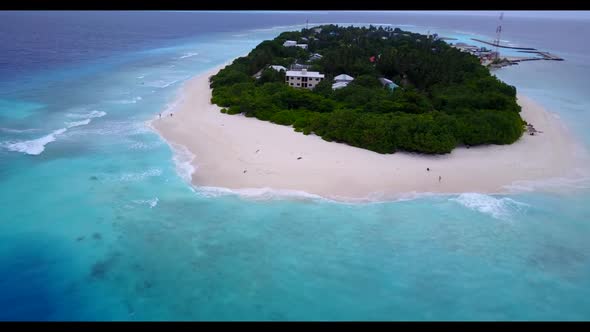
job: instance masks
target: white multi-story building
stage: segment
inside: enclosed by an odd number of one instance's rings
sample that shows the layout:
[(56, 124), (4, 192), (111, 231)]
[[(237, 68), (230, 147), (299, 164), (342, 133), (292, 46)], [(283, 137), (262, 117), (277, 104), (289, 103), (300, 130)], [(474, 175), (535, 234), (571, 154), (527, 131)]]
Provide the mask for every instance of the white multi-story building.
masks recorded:
[(303, 88), (312, 89), (319, 83), (324, 79), (325, 75), (318, 72), (310, 71), (305, 70), (307, 69), (303, 69), (299, 71), (287, 71), (285, 80), (288, 85), (292, 87), (299, 88)]

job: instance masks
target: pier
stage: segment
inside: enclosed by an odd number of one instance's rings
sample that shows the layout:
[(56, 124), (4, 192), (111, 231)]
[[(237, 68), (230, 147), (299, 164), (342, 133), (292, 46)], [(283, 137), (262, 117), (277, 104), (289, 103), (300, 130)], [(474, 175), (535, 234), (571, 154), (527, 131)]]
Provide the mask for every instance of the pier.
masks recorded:
[(564, 59), (552, 54), (551, 54), (548, 52), (537, 51), (536, 53), (543, 57), (544, 60), (564, 61)]
[(503, 48), (513, 49), (531, 51), (538, 51), (534, 48), (519, 47), (507, 46), (506, 46), (478, 39), (474, 38), (471, 38), (471, 41), (472, 40), (489, 45), (496, 47)]
[(534, 48), (524, 47), (520, 47), (506, 46), (474, 38), (471, 38), (472, 40), (489, 45), (496, 47), (503, 48), (519, 50), (518, 52), (524, 53), (535, 54), (540, 57), (528, 56), (530, 57), (506, 57), (509, 61), (513, 62), (532, 61), (539, 60), (543, 60), (564, 61), (564, 59), (556, 55), (544, 51), (540, 51)]
[(564, 61), (564, 59), (548, 52), (538, 51), (530, 52), (526, 52), (522, 51), (522, 53), (528, 53), (535, 54), (539, 55), (537, 57), (531, 56), (516, 57), (514, 56), (506, 56), (505, 58), (510, 61), (517, 62), (527, 61), (542, 60), (563, 61)]

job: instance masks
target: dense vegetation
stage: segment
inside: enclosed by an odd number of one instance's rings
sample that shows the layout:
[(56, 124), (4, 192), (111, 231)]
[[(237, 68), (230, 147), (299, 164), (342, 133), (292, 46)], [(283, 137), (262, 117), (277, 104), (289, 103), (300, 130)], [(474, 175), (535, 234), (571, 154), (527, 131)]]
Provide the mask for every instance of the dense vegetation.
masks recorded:
[[(315, 28), (283, 33), (273, 40), (262, 42), (246, 56), (239, 58), (210, 79), (213, 92), (212, 102), (222, 107), (222, 112), (249, 116), (283, 125), (293, 125), (296, 130), (305, 134), (314, 133), (329, 141), (341, 142), (382, 153), (393, 153), (400, 150), (434, 154), (447, 153), (458, 145), (509, 144), (515, 142), (523, 133), (523, 122), (519, 115), (520, 109), (516, 102), (516, 89), (500, 81), (481, 65), (477, 57), (452, 48), (443, 41), (427, 36), (389, 28), (376, 27), (362, 28), (327, 25), (318, 32)], [(292, 63), (309, 64), (312, 70), (326, 74), (326, 79), (317, 85), (313, 91), (289, 87), (285, 82), (285, 73), (272, 70), (268, 65), (281, 65), (288, 68)], [(343, 73), (353, 76), (355, 80), (344, 88), (332, 91), (332, 78)], [(393, 91), (379, 84), (378, 77), (388, 78), (401, 86)], [(282, 46), (286, 39), (308, 44), (308, 49)], [(322, 54), (322, 59), (309, 61), (312, 53)], [(264, 68), (258, 80), (252, 76)]]

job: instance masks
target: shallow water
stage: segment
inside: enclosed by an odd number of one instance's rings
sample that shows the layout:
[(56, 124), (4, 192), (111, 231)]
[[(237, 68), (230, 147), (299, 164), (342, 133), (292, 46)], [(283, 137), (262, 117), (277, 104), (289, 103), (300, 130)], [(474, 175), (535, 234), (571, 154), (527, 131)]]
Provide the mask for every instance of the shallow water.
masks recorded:
[[(176, 154), (145, 123), (173, 103), (184, 80), (247, 52), (254, 46), (301, 21), (296, 14), (260, 14), (255, 22), (238, 13), (229, 28), (196, 20), (187, 33), (186, 22), (161, 12), (163, 22), (156, 26), (142, 26), (142, 34), (126, 27), (127, 37), (137, 41), (127, 50), (123, 41), (113, 42), (111, 49), (95, 57), (71, 46), (45, 68), (39, 68), (35, 59), (22, 59), (0, 72), (0, 223), (0, 320), (519, 320), (583, 320), (590, 317), (590, 206), (590, 191), (584, 182), (551, 181), (548, 185), (562, 189), (552, 193), (533, 191), (539, 184), (523, 183), (512, 196), (465, 193), (458, 195), (422, 195), (399, 201), (349, 205), (311, 197), (277, 196), (275, 191), (262, 190), (242, 196), (207, 188), (191, 188), (185, 180), (190, 155)], [(590, 61), (576, 45), (570, 48), (558, 41), (565, 62), (532, 62), (500, 70), (496, 74), (561, 117), (585, 148), (590, 147), (588, 82)], [(28, 41), (27, 45), (13, 44), (13, 50), (40, 47), (51, 39), (51, 33), (33, 43), (30, 31), (16, 39)], [(354, 22), (385, 23), (382, 14), (368, 14)], [(350, 22), (352, 15), (317, 16), (317, 20)], [(86, 24), (107, 29), (96, 17), (86, 23), (66, 19), (63, 24)], [(463, 34), (471, 29), (480, 35), (483, 28), (466, 18)], [(166, 33), (150, 38), (167, 21)], [(551, 41), (542, 40), (539, 47), (551, 47)], [(68, 34), (66, 25), (53, 34)]]

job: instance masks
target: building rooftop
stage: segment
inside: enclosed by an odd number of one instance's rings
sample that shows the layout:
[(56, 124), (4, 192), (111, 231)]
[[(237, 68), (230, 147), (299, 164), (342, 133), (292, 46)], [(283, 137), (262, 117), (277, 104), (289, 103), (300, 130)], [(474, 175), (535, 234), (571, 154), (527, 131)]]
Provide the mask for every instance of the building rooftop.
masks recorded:
[(382, 77), (383, 78), (379, 78), (379, 82), (384, 86), (386, 86), (392, 89), (399, 87), (397, 84), (390, 80)]
[(269, 67), (277, 71), (282, 71), (280, 70), (287, 71), (287, 70), (284, 66), (276, 65), (272, 65), (270, 66)]
[(304, 69), (308, 69), (311, 68), (311, 65), (308, 65), (295, 63), (290, 66), (290, 70), (294, 70), (295, 71)]
[(394, 82), (386, 78), (379, 78), (379, 80), (383, 85), (392, 83)]
[(342, 74), (335, 77), (334, 78), (335, 81), (350, 81), (354, 80), (354, 78), (346, 74)]
[(287, 71), (286, 76), (303, 77), (309, 77), (320, 78), (324, 78), (325, 75), (323, 74), (318, 73), (320, 72), (302, 70), (300, 71), (293, 71), (289, 70), (291, 71)]
[(349, 83), (350, 82), (337, 82), (332, 85), (332, 89), (334, 89), (334, 90), (346, 87)]

